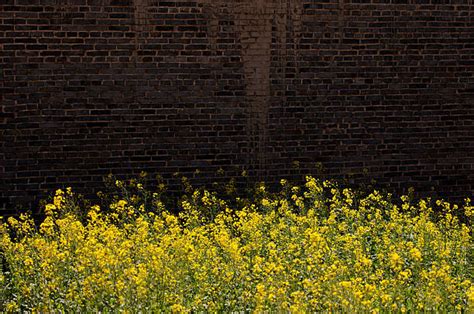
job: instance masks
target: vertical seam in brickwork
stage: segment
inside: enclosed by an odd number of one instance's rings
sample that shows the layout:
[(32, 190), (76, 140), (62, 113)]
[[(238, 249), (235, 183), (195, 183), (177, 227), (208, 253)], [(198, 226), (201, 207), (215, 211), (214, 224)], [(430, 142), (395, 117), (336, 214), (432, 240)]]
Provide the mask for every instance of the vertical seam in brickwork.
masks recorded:
[(338, 0), (338, 27), (339, 43), (342, 44), (344, 36), (344, 32), (345, 16), (345, 0)]
[(134, 27), (135, 31), (143, 31), (147, 28), (144, 27), (148, 24), (147, 21), (147, 16), (148, 0), (133, 0), (134, 2)]
[(209, 2), (205, 2), (203, 6), (203, 12), (207, 19), (207, 29), (211, 52), (213, 54), (215, 54), (217, 49), (217, 39), (219, 31), (219, 23), (218, 8), (217, 10), (213, 4), (212, 6), (212, 0)]
[(147, 36), (143, 36), (143, 32), (147, 31), (146, 27), (147, 23), (147, 14), (148, 0), (134, 0), (134, 16), (133, 14), (134, 21), (132, 25), (134, 33), (134, 40), (135, 48), (133, 52), (135, 65), (137, 64), (138, 58), (138, 51), (140, 48), (140, 39)]
[(246, 101), (249, 107), (248, 111), (249, 153), (251, 154), (250, 159), (258, 177), (262, 178), (265, 167), (265, 148), (266, 144), (268, 111), (270, 96), (270, 81), (271, 44), (272, 38), (271, 25), (271, 21), (270, 17), (274, 14), (273, 2), (268, 2), (264, 0), (261, 0), (236, 6), (237, 20), (240, 24), (240, 29), (243, 59), (244, 74), (246, 81)]
[(275, 12), (276, 29), (275, 38), (277, 44), (275, 48), (277, 51), (276, 53), (278, 57), (277, 68), (280, 72), (279, 75), (275, 72), (275, 78), (279, 80), (276, 86), (276, 91), (272, 93), (272, 97), (274, 97), (276, 102), (283, 108), (284, 108), (286, 101), (286, 97), (285, 90), (287, 85), (286, 82), (286, 70), (288, 59), (288, 53), (287, 46), (288, 42), (289, 22), (291, 22), (290, 16), (291, 8), (291, 1), (285, 0), (280, 0), (278, 8), (277, 7), (278, 12)]

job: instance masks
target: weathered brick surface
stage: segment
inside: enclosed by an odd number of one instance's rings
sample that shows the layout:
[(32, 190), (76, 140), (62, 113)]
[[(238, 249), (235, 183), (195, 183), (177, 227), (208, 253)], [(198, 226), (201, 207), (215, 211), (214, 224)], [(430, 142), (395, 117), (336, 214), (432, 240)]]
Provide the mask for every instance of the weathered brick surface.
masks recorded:
[(199, 167), (208, 178), (220, 167), (229, 170), (248, 167), (253, 174), (270, 180), (295, 174), (293, 161), (299, 161), (301, 173), (310, 171), (321, 162), (330, 174), (360, 176), (365, 170), (382, 184), (399, 190), (411, 185), (428, 192), (432, 186), (442, 194), (451, 196), (472, 195), (474, 183), (474, 5), (468, 0), (443, 1), (437, 0), (390, 1), (386, 0), (196, 0), (192, 1), (120, 0), (2, 0), (0, 6), (0, 184), (0, 203), (5, 204), (28, 199), (57, 187), (72, 186), (82, 191), (91, 191), (100, 185), (102, 176), (110, 172), (120, 176), (145, 171), (167, 175), (177, 171), (190, 173)]

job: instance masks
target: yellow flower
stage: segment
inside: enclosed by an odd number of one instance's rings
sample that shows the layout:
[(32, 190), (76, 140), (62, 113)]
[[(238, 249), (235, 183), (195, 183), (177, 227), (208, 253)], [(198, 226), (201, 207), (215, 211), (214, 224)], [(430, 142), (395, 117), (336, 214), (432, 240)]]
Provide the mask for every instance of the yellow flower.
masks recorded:
[(269, 207), (271, 204), (269, 200), (265, 198), (264, 197), (261, 201), (261, 204), (265, 207)]
[(173, 304), (170, 309), (172, 313), (182, 313), (186, 312), (186, 308), (183, 306), (179, 304)]
[(401, 271), (400, 272), (398, 276), (399, 279), (404, 281), (408, 279), (408, 277), (409, 279), (412, 273), (409, 269), (405, 269), (407, 270)]
[(403, 260), (397, 252), (394, 252), (389, 255), (389, 260), (390, 266), (395, 270), (400, 270), (403, 264)]
[[(293, 188), (289, 196), (287, 181), (282, 193), (271, 193), (261, 188), (254, 199), (241, 198), (232, 202), (221, 200), (217, 193), (197, 189), (182, 197), (180, 214), (173, 214), (160, 199), (162, 188), (152, 196), (135, 182), (135, 187), (144, 191), (138, 195), (125, 194), (127, 186), (123, 186), (124, 199), (116, 198), (107, 205), (111, 210), (102, 210), (98, 205), (90, 206), (86, 222), (75, 214), (79, 212), (70, 198), (71, 192), (56, 192), (55, 201), (47, 206), (47, 215), (37, 229), (29, 216), (23, 215), (0, 224), (0, 249), (9, 272), (0, 272), (0, 297), (3, 307), (16, 311), (20, 302), (14, 296), (21, 296), (22, 308), (36, 309), (41, 312), (68, 311), (93, 312), (107, 305), (125, 312), (134, 312), (138, 308), (144, 312), (209, 312), (232, 311), (277, 312), (355, 312), (432, 311), (439, 308), (449, 311), (470, 312), (474, 311), (474, 287), (471, 282), (469, 254), (472, 247), (472, 226), (459, 220), (454, 206), (446, 202), (438, 203), (450, 211), (439, 219), (428, 206), (432, 201), (421, 201), (415, 204), (407, 198), (403, 211), (378, 191), (363, 197), (349, 189), (342, 189), (330, 181), (322, 182), (307, 176), (305, 186)], [(205, 215), (218, 208), (212, 220)], [(152, 206), (154, 213), (146, 212)]]
[(422, 255), (419, 249), (415, 248), (413, 248), (410, 250), (410, 254), (413, 259), (418, 262), (422, 260)]
[(467, 300), (469, 307), (473, 309), (474, 311), (474, 285), (467, 290), (466, 294)]
[(60, 189), (58, 189), (55, 194), (53, 201), (53, 203), (56, 207), (57, 208), (61, 208), (64, 202), (64, 196), (63, 198), (64, 192)]
[(47, 204), (45, 208), (45, 214), (48, 216), (52, 216), (55, 212), (57, 208), (56, 205), (52, 204)]
[(19, 311), (20, 309), (18, 305), (15, 301), (11, 301), (7, 303), (5, 309), (7, 313), (14, 313)]

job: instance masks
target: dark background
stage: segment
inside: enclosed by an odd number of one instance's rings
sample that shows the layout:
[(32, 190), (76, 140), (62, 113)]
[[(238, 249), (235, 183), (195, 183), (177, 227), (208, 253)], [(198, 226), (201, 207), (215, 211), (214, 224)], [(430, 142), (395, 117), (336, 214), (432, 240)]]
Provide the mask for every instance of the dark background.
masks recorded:
[(133, 176), (143, 170), (152, 174), (161, 173), (169, 181), (175, 171), (191, 175), (197, 167), (201, 170), (201, 179), (212, 180), (220, 167), (230, 178), (246, 168), (252, 177), (271, 181), (313, 172), (316, 166), (323, 165), (329, 177), (351, 177), (354, 183), (372, 178), (390, 190), (402, 192), (411, 185), (422, 195), (433, 193), (453, 199), (472, 195), (474, 184), (474, 7), (471, 1), (415, 0), (405, 1), (371, 0), (266, 0), (135, 1), (113, 0), (2, 0), (0, 7), (0, 208), (32, 200), (59, 187), (71, 186), (81, 192), (92, 193), (102, 186), (102, 177), (111, 172), (119, 177)]

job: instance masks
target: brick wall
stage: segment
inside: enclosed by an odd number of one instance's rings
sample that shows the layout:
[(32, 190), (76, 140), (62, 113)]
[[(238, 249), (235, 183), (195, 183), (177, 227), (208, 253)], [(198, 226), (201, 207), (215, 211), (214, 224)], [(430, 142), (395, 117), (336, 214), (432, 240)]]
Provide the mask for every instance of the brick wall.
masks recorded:
[[(110, 172), (119, 176), (132, 175), (144, 170), (170, 177), (176, 170), (188, 175), (198, 167), (208, 179), (221, 167), (230, 175), (238, 174), (238, 169), (249, 169), (253, 176), (272, 180), (312, 171), (320, 162), (331, 176), (352, 176), (358, 180), (365, 171), (382, 185), (399, 191), (413, 185), (421, 192), (428, 192), (432, 186), (444, 196), (456, 197), (472, 195), (474, 186), (474, 6), (470, 0), (416, 0), (404, 1), (375, 0), (169, 0), (2, 0), (0, 6), (0, 204), (26, 201), (58, 187), (70, 186), (89, 193), (101, 185), (102, 177)], [(300, 164), (297, 172), (293, 166), (295, 161)]]

